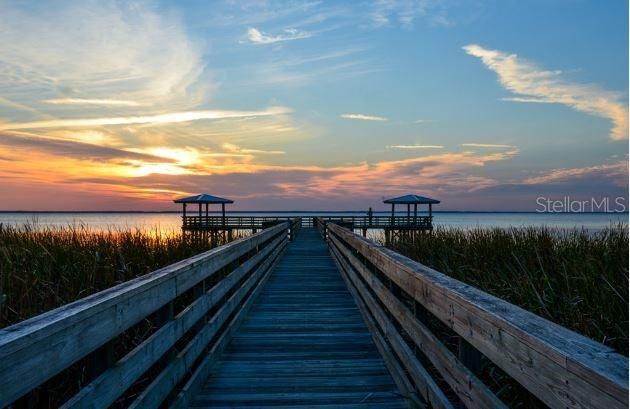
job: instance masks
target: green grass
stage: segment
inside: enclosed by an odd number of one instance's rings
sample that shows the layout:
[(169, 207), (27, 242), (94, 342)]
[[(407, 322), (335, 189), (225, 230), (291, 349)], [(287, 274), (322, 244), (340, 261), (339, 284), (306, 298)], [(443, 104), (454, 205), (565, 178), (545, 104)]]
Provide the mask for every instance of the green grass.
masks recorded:
[(394, 250), (450, 276), (479, 288), (548, 319), (610, 346), (628, 356), (628, 225), (616, 225), (599, 232), (592, 233), (581, 230), (563, 231), (536, 227), (507, 229), (480, 229), (466, 230), (438, 228), (431, 234), (422, 235), (414, 241), (403, 238), (390, 245)]
[(138, 230), (96, 232), (83, 227), (39, 228), (29, 225), (14, 227), (0, 224), (0, 328), (29, 318), (78, 299), (214, 247), (207, 241), (184, 241), (180, 234), (164, 234), (157, 231), (145, 232)]

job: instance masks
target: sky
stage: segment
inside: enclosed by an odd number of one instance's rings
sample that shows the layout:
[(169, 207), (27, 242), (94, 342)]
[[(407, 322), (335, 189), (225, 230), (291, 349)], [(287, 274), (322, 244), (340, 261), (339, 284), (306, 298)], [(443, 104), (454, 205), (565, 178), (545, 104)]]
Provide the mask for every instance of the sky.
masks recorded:
[(628, 196), (628, 1), (519, 0), (241, 1), (22, 1), (0, 0), (0, 210), (174, 210), (173, 198), (204, 192), (233, 199), (235, 210), (346, 210), (383, 209), (382, 198), (412, 193), (442, 200), (435, 210), (535, 210), (538, 198), (587, 200)]

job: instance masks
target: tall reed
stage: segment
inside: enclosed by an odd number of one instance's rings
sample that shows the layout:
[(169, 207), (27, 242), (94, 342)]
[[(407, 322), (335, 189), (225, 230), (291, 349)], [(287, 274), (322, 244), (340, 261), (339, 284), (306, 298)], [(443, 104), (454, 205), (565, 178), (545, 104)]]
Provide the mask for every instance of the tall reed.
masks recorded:
[(628, 356), (628, 225), (614, 225), (599, 232), (589, 232), (585, 230), (559, 230), (541, 227), (502, 229), (478, 229), (466, 230), (446, 228), (438, 228), (430, 234), (422, 234), (414, 240), (409, 237), (402, 237), (393, 242), (391, 246), (396, 251), (457, 279), (472, 285), (612, 347)]
[(184, 240), (181, 234), (163, 233), (158, 231), (124, 230), (94, 231), (84, 226), (72, 226), (56, 228), (25, 225), (16, 227), (0, 224), (0, 328), (31, 317), (180, 260), (209, 249), (215, 245), (206, 240)]

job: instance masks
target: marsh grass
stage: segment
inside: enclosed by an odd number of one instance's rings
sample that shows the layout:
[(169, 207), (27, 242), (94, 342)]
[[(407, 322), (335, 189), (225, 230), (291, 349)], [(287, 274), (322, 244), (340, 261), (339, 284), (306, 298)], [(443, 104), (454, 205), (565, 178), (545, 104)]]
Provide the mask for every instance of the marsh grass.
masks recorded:
[(29, 318), (60, 306), (209, 249), (221, 243), (212, 244), (208, 241), (198, 240), (184, 240), (181, 234), (163, 233), (159, 231), (123, 230), (94, 231), (85, 226), (45, 227), (33, 225), (12, 226), (0, 224), (0, 328)]
[(421, 235), (414, 240), (402, 238), (392, 243), (391, 248), (409, 257), (452, 277), (467, 283), (612, 347), (624, 355), (628, 354), (628, 225), (619, 224), (597, 232), (582, 230), (559, 230), (541, 227), (502, 229), (478, 229), (466, 230), (439, 227), (430, 234)]

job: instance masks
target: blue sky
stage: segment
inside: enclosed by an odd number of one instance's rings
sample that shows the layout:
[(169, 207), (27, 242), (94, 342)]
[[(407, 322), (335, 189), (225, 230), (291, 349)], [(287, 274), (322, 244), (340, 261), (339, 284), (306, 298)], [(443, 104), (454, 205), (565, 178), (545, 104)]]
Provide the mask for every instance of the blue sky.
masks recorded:
[[(203, 191), (234, 198), (241, 209), (358, 209), (378, 205), (383, 196), (414, 193), (441, 198), (445, 210), (533, 210), (538, 196), (582, 198), (628, 196), (628, 2), (571, 0), (533, 1), (443, 1), (435, 0), (326, 2), (312, 1), (54, 2), (3, 2), (0, 9), (0, 109), (0, 175), (6, 182), (0, 189), (0, 209), (169, 209), (171, 197)], [(34, 193), (62, 192), (49, 202), (34, 204), (28, 198)]]

